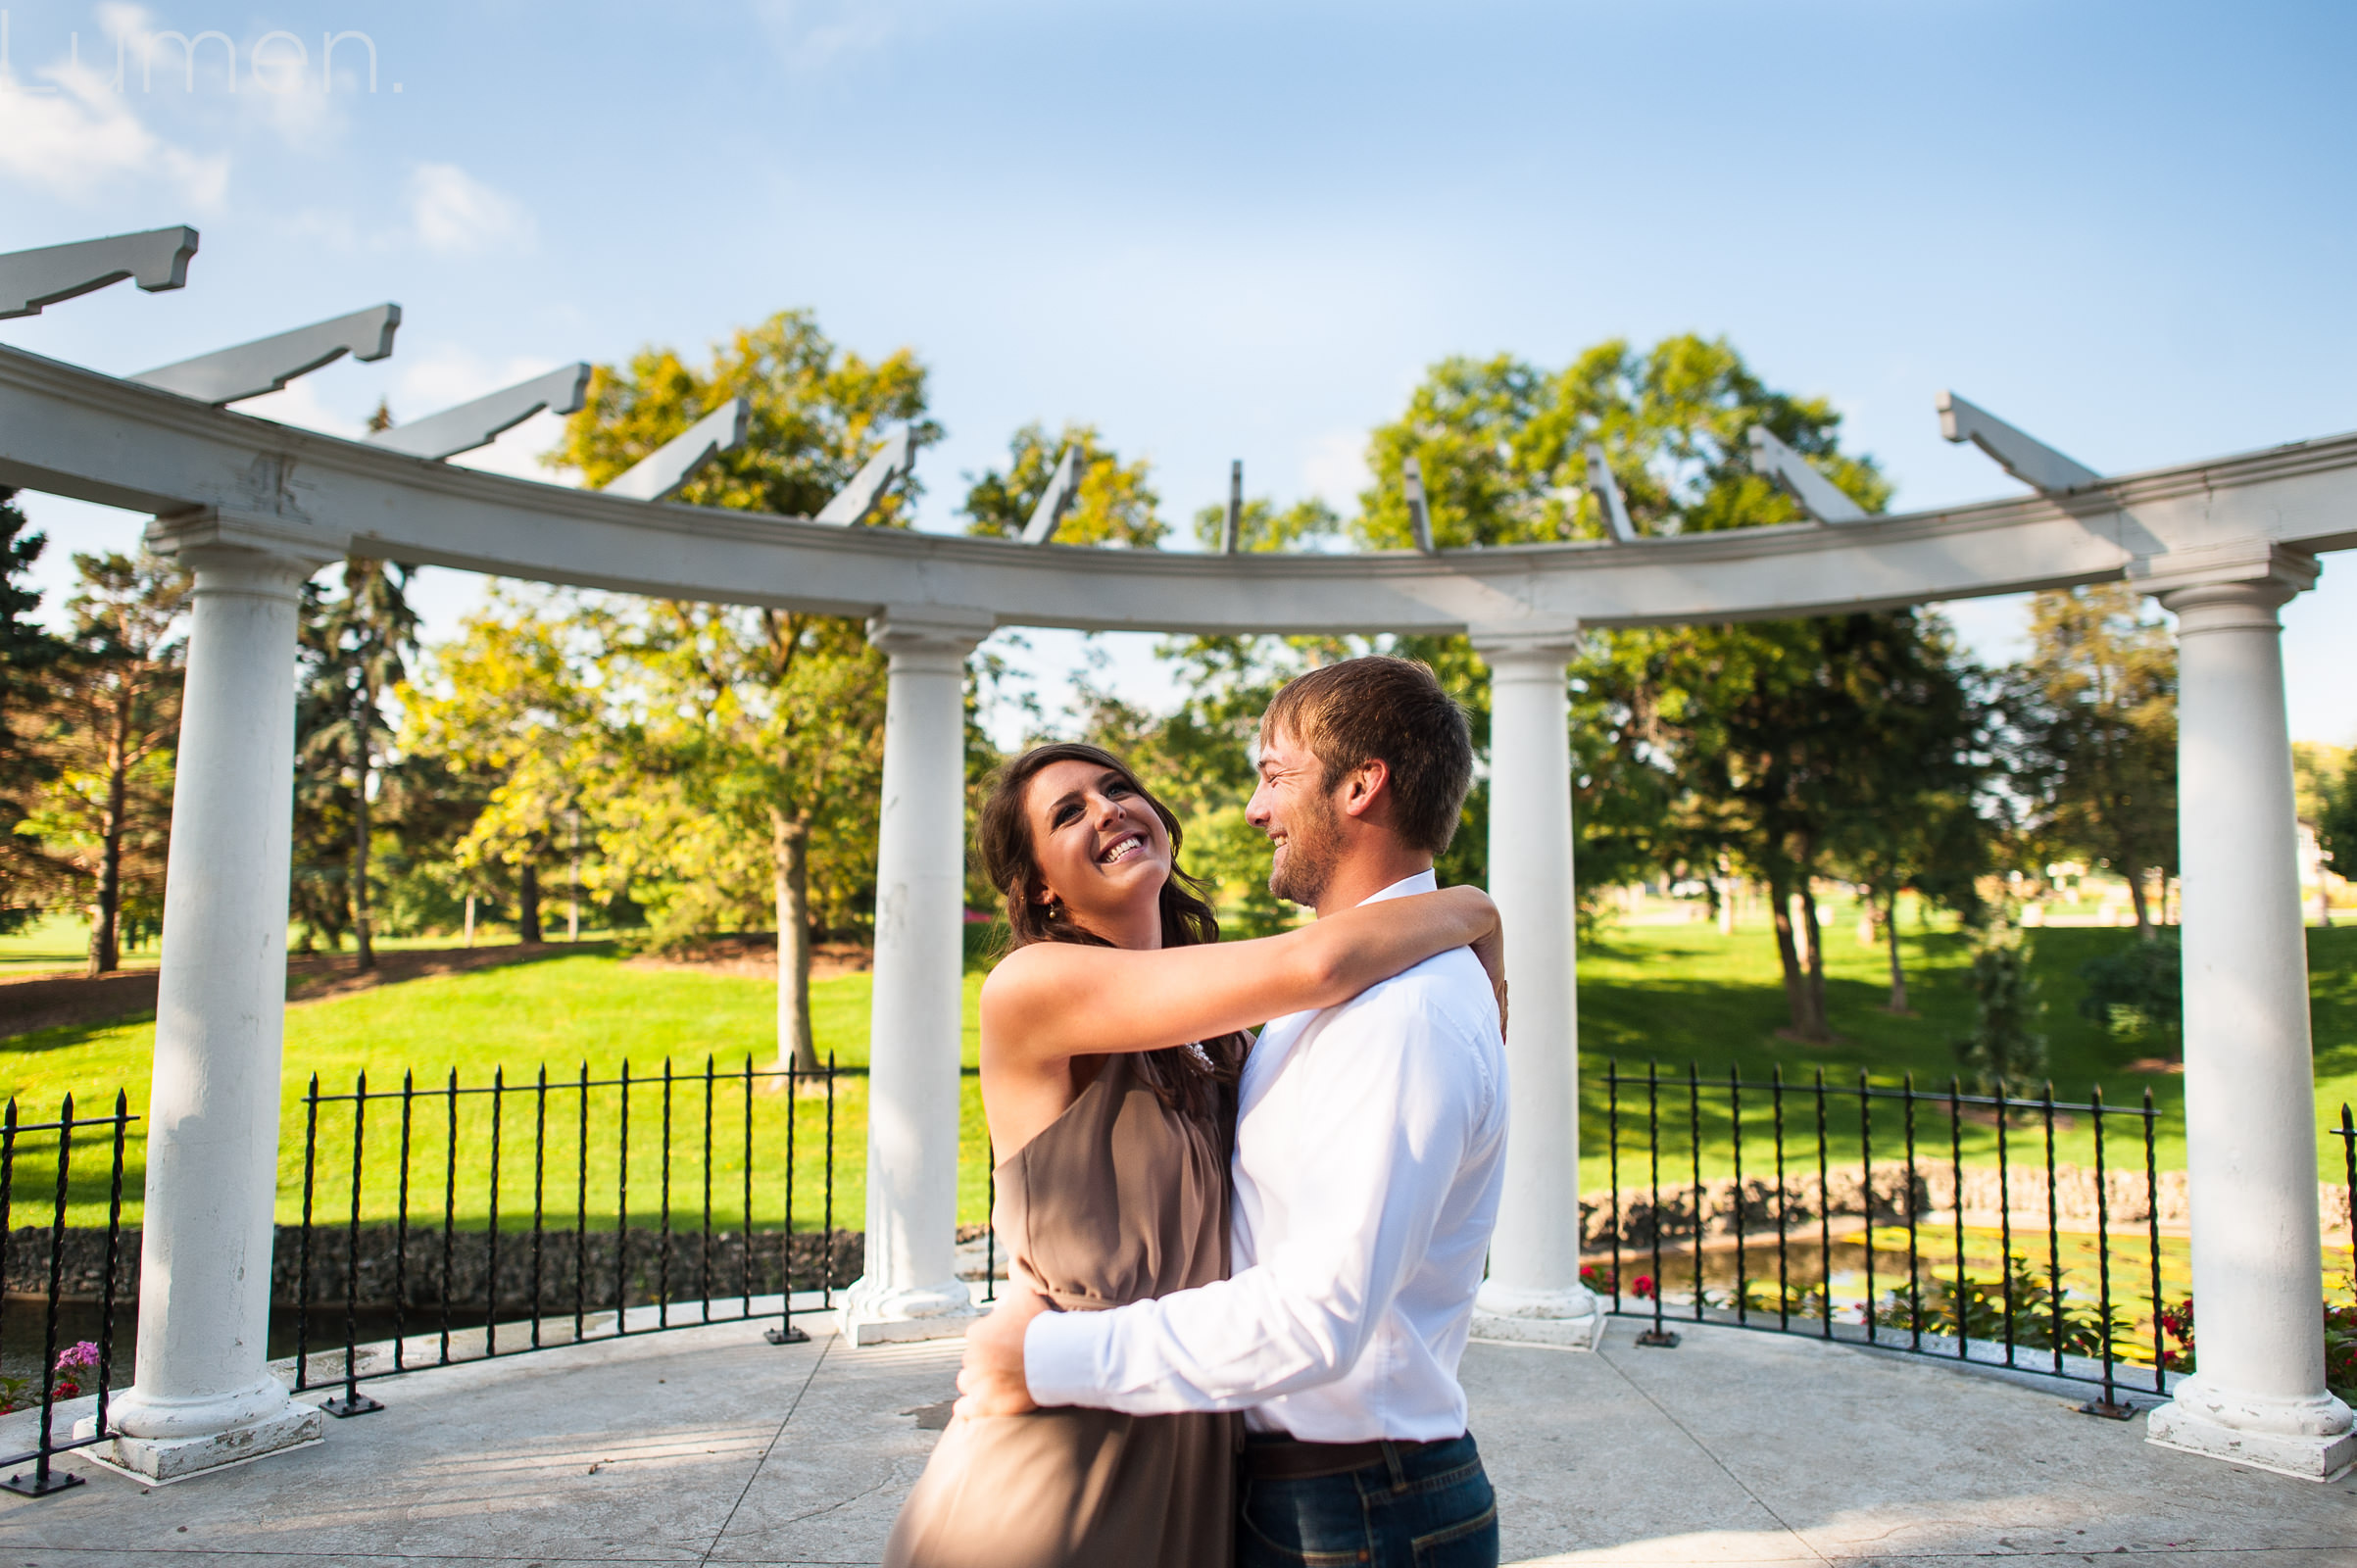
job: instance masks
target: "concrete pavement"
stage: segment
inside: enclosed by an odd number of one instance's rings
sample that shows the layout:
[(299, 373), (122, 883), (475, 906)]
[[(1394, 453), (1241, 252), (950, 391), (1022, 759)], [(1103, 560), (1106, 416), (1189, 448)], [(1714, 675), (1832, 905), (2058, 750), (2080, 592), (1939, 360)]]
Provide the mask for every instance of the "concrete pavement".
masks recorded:
[[(953, 1386), (957, 1342), (848, 1349), (812, 1316), (811, 1344), (774, 1348), (744, 1325), (719, 1325), (413, 1374), (371, 1385), (385, 1411), (328, 1425), (322, 1444), (155, 1490), (70, 1457), (91, 1484), (44, 1500), (0, 1494), (0, 1568), (426, 1568), (430, 1565), (871, 1564), (931, 1445)], [(1675, 1350), (1635, 1348), (1636, 1324), (1615, 1321), (1599, 1353), (1476, 1344), (1464, 1365), (1477, 1433), (1498, 1489), (1506, 1561), (1555, 1564), (1940, 1564), (1989, 1556), (2167, 1565), (2277, 1563), (2357, 1568), (2357, 1480), (2308, 1484), (2146, 1446), (2141, 1424), (2079, 1416), (2062, 1394), (1892, 1355), (1724, 1328), (1691, 1329)]]

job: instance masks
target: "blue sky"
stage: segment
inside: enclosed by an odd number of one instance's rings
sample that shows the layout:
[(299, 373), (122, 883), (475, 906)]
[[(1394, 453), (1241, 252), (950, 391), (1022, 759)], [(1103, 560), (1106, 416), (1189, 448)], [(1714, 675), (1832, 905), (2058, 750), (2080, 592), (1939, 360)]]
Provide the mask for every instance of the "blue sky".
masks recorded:
[[(927, 457), (924, 525), (949, 528), (963, 484), (1026, 419), (1093, 419), (1122, 453), (1148, 456), (1173, 519), (1224, 494), (1227, 461), (1243, 457), (1253, 494), (1351, 498), (1366, 427), (1396, 415), (1426, 364), (1446, 354), (1509, 351), (1550, 367), (1608, 335), (1726, 334), (1775, 385), (1830, 396), (1847, 416), (1846, 443), (1883, 461), (1906, 508), (2008, 493), (2012, 484), (1975, 452), (1940, 441), (1931, 399), (1949, 385), (2100, 470), (2119, 471), (2357, 428), (2356, 244), (2357, 13), (2321, 5), (1739, 3), (1373, 5), (850, 4), (54, 4), (8, 0), (8, 74), (0, 83), (0, 250), (187, 220), (205, 235), (187, 290), (149, 297), (122, 286), (0, 326), (0, 342), (123, 373), (390, 298), (407, 316), (392, 361), (331, 367), (249, 412), (350, 429), (382, 394), (407, 418), (567, 359), (613, 360), (650, 342), (688, 349), (783, 307), (810, 306), (838, 342), (871, 355), (908, 344), (927, 362), (948, 442)], [(2294, 735), (2357, 741), (2357, 561), (2328, 560), (2324, 583), (2285, 612)], [(132, 538), (134, 519), (36, 498), (58, 555)], [(235, 46), (236, 92), (207, 40), (191, 92), (173, 44), (142, 81), (142, 37), (212, 29)], [(1996, 658), (2018, 646), (2018, 600), (1955, 610), (1972, 644)], [(1140, 639), (1111, 639), (1114, 679), (1149, 702), (1169, 694)], [(1080, 641), (1050, 633), (1029, 654), (1052, 709)], [(431, 572), (420, 596), (445, 627), (479, 592), (469, 578)], [(524, 472), (550, 431), (532, 424), (478, 460)], [(326, 32), (364, 34), (338, 43), (332, 90), (321, 91), (319, 45)]]

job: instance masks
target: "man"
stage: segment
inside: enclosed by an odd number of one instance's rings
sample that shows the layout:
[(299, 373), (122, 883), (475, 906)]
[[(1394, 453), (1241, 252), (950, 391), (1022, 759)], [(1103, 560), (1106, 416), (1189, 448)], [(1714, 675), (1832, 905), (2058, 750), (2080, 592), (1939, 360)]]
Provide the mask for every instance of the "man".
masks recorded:
[[(1110, 1311), (1060, 1313), (1030, 1293), (1014, 1294), (968, 1334), (959, 1411), (978, 1416), (1073, 1403), (1138, 1413), (1243, 1410), (1248, 1431), (1237, 1531), (1239, 1564), (1319, 1561), (1495, 1566), (1499, 1551), (1494, 1495), (1465, 1424), (1466, 1400), (1456, 1375), (1500, 1195), (1508, 1091), (1498, 1001), (1477, 958), (1459, 949), (1427, 961), (1337, 1007), (1271, 1020), (1252, 1049), (1240, 1081), (1230, 1280)], [(1433, 857), (1449, 843), (1472, 773), (1466, 718), (1423, 663), (1370, 657), (1322, 667), (1284, 687), (1262, 719), (1259, 780), (1247, 816), (1274, 842), (1271, 892), (1325, 915), (1364, 903), (1433, 889)]]

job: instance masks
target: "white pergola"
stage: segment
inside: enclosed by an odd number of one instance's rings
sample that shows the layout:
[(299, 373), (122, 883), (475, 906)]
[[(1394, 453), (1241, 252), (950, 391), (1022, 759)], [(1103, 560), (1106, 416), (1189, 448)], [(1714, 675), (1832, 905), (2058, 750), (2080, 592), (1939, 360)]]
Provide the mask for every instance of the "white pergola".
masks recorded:
[[(118, 1462), (166, 1477), (305, 1442), (320, 1423), (265, 1370), (285, 964), (297, 606), (301, 584), (324, 564), (355, 554), (627, 593), (860, 616), (890, 663), (877, 898), (865, 1266), (845, 1313), (852, 1343), (958, 1332), (970, 1298), (954, 1274), (963, 855), (962, 676), (966, 656), (996, 626), (1244, 633), (1469, 633), (1493, 678), (1492, 891), (1510, 924), (1516, 1125), (1480, 1333), (1587, 1345), (1601, 1325), (1597, 1303), (1579, 1283), (1577, 1026), (1566, 667), (1584, 628), (1784, 618), (2126, 579), (2179, 615), (2186, 1108), (2201, 1368), (2148, 1421), (2154, 1442), (2321, 1479), (2357, 1458), (2350, 1412), (2323, 1383), (2316, 1109), (2277, 610), (2315, 581), (2319, 552), (2357, 547), (2357, 433), (2122, 476), (2099, 477), (1956, 398), (1940, 401), (1948, 436), (1978, 442), (2036, 493), (1968, 507), (1866, 517), (1772, 438), (1753, 448), (1816, 520), (1736, 532), (1475, 550), (1350, 555), (1200, 555), (1080, 549), (855, 527), (908, 452), (887, 453), (816, 520), (696, 508), (661, 501), (742, 422), (726, 409), (602, 493), (449, 466), (441, 461), (545, 408), (578, 404), (576, 366), (368, 441), (342, 440), (221, 408), (349, 351), (379, 358), (399, 318), (382, 308), (127, 380), (0, 347), (0, 483), (150, 514), (149, 541), (192, 569), (193, 605), (158, 1008), (135, 1383), (115, 1407)], [(178, 287), (196, 236), (173, 229), (0, 258), (0, 316), (19, 315), (123, 276)]]

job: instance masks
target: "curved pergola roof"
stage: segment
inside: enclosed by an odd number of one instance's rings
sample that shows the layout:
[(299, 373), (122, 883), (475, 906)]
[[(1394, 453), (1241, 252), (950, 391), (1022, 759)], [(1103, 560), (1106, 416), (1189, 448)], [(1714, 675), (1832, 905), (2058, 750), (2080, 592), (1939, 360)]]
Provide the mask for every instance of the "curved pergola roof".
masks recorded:
[(1005, 625), (1219, 633), (1452, 632), (1687, 623), (1832, 612), (2128, 578), (2153, 584), (2288, 549), (2303, 553), (2357, 547), (2357, 433), (2100, 480), (2080, 490), (1884, 516), (1837, 527), (1808, 523), (1616, 543), (1587, 542), (1422, 553), (1219, 555), (1066, 547), (826, 524), (751, 513), (640, 501), (460, 467), (259, 418), (11, 348), (0, 347), (0, 482), (168, 517), (209, 510), (324, 557), (363, 554), (560, 584), (841, 614), (940, 612)]

